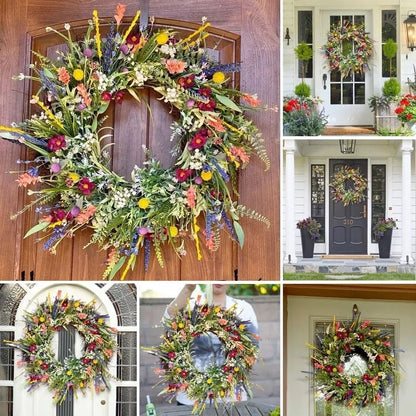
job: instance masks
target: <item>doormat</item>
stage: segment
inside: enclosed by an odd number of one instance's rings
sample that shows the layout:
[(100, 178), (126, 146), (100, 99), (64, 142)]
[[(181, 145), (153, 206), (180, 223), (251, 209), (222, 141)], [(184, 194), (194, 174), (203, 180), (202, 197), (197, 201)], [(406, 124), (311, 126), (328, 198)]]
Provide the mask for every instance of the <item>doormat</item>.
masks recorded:
[(327, 255), (323, 255), (322, 254), (321, 259), (350, 259), (355, 260), (353, 259), (360, 260), (370, 260), (375, 259), (375, 256), (373, 255), (347, 255), (333, 254), (329, 254)]

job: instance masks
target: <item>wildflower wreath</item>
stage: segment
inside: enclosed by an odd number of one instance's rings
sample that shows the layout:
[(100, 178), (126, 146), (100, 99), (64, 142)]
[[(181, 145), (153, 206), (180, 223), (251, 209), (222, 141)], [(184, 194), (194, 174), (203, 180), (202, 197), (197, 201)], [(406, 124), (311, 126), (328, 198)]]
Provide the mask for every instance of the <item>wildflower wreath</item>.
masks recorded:
[[(250, 322), (240, 320), (235, 311), (236, 304), (227, 310), (218, 306), (199, 304), (199, 299), (192, 308), (188, 302), (188, 306), (177, 313), (173, 318), (163, 320), (167, 331), (162, 337), (163, 341), (157, 348), (148, 348), (150, 353), (160, 358), (161, 364), (155, 373), (162, 374), (167, 386), (159, 394), (166, 394), (171, 401), (179, 392), (184, 391), (191, 400), (195, 400), (193, 413), (202, 413), (206, 406), (206, 402), (213, 402), (224, 401), (236, 396), (238, 400), (243, 390), (251, 396), (251, 390), (248, 375), (258, 356), (258, 347), (254, 341), (258, 336), (247, 331)], [(212, 334), (218, 337), (222, 344), (225, 357), (222, 366), (211, 362), (203, 371), (195, 366), (191, 352), (194, 339)]]
[(325, 400), (341, 403), (349, 407), (356, 406), (360, 408), (372, 403), (381, 403), (388, 389), (395, 383), (398, 374), (388, 333), (382, 330), (372, 328), (369, 321), (359, 322), (360, 313), (354, 313), (352, 321), (346, 323), (342, 323), (335, 320), (328, 326), (324, 334), (317, 334), (317, 346), (307, 344), (313, 351), (311, 359), (314, 369), (314, 381), (318, 391), (324, 395)]
[(351, 72), (365, 73), (369, 68), (369, 61), (373, 52), (373, 41), (365, 30), (364, 25), (354, 25), (346, 21), (333, 26), (328, 34), (327, 41), (323, 48), (327, 59), (330, 71), (339, 70), (343, 78), (348, 77)]
[[(109, 316), (100, 314), (95, 310), (94, 300), (87, 303), (77, 300), (70, 299), (66, 296), (62, 297), (60, 291), (52, 302), (49, 295), (46, 301), (38, 305), (34, 313), (26, 312), (25, 317), (26, 324), (23, 337), (16, 341), (4, 341), (9, 345), (22, 352), (22, 360), (17, 364), (25, 366), (26, 378), (29, 387), (28, 392), (41, 385), (46, 385), (55, 392), (53, 398), (55, 403), (63, 404), (67, 397), (80, 391), (85, 394), (88, 389), (94, 388), (97, 393), (101, 390), (109, 387), (108, 380), (111, 376), (108, 370), (108, 365), (117, 349), (117, 345), (114, 336), (117, 330), (108, 326), (104, 320)], [(57, 360), (52, 344), (55, 334), (72, 327), (80, 334), (83, 341), (83, 349), (82, 356), (78, 359), (73, 353), (62, 362)]]
[(363, 202), (366, 198), (367, 183), (367, 179), (362, 176), (358, 168), (354, 169), (348, 166), (344, 166), (335, 174), (333, 179), (329, 186), (332, 194), (333, 200), (340, 201), (346, 206)]
[[(204, 240), (209, 249), (216, 250), (220, 243), (220, 228), (228, 229), (232, 238), (243, 245), (244, 233), (239, 221), (244, 216), (262, 221), (269, 226), (268, 219), (233, 200), (233, 192), (237, 193), (237, 172), (248, 164), (251, 154), (256, 153), (269, 168), (269, 162), (259, 130), (245, 114), (245, 110), (259, 108), (259, 101), (255, 96), (230, 88), (228, 74), (239, 70), (239, 64), (219, 64), (213, 61), (204, 41), (210, 24), (204, 21), (201, 27), (184, 39), (178, 39), (172, 28), (135, 30), (140, 11), (123, 34), (121, 23), (126, 8), (119, 4), (106, 38), (95, 10), (83, 41), (72, 41), (70, 25), (66, 24), (67, 34), (57, 32), (67, 42), (68, 48), (56, 62), (37, 54), (38, 64), (32, 66), (33, 76), (19, 75), (20, 79), (29, 78), (42, 86), (31, 102), (41, 108), (41, 113), (11, 128), (0, 126), (0, 136), (28, 146), (39, 153), (33, 161), (26, 161), (27, 170), (18, 177), (19, 187), (42, 183), (43, 188), (27, 191), (36, 197), (24, 210), (35, 207), (37, 212), (43, 214), (38, 224), (28, 231), (27, 236), (44, 230), (44, 248), (54, 253), (60, 241), (88, 227), (94, 229), (90, 242), (110, 251), (104, 278), (112, 278), (124, 266), (123, 278), (129, 269), (134, 267), (139, 250), (144, 249), (146, 270), (149, 263), (150, 247), (154, 247), (159, 264), (163, 267), (161, 246), (168, 241), (179, 256), (186, 255), (185, 242), (187, 238), (194, 242), (199, 260), (201, 256), (198, 217), (205, 220)], [(110, 103), (121, 104), (126, 92), (139, 100), (140, 90), (146, 87), (156, 91), (167, 105), (178, 110), (180, 118), (171, 125), (177, 159), (172, 168), (166, 170), (147, 152), (148, 159), (144, 168), (135, 167), (129, 181), (112, 171), (109, 153), (102, 141), (109, 136), (103, 123)]]

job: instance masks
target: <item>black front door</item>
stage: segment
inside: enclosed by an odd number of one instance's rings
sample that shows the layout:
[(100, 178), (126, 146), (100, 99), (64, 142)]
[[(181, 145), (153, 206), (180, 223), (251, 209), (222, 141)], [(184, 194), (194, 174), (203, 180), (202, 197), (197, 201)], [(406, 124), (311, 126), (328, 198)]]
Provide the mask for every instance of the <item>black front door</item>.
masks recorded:
[[(341, 200), (334, 200), (330, 191), (329, 218), (329, 254), (343, 254), (347, 255), (358, 254), (367, 254), (367, 197), (364, 201), (357, 203), (352, 203), (345, 205)], [(367, 160), (345, 159), (333, 159), (329, 161), (330, 175), (330, 183), (332, 181), (334, 174), (344, 167), (347, 166), (354, 169), (359, 169), (360, 174), (365, 178), (368, 178), (367, 169)], [(353, 184), (345, 184), (346, 188)]]

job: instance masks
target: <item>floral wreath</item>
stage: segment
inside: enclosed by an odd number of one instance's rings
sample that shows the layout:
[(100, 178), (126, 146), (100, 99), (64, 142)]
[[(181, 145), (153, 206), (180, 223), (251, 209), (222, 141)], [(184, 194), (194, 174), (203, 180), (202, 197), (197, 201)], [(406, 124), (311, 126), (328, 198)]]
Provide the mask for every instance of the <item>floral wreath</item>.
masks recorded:
[(352, 72), (365, 73), (369, 68), (369, 61), (373, 52), (373, 45), (374, 41), (370, 38), (367, 32), (365, 32), (364, 25), (351, 25), (349, 22), (345, 21), (332, 26), (331, 31), (328, 33), (327, 42), (323, 48), (328, 62), (330, 71), (339, 70), (343, 78), (347, 77)]
[[(362, 176), (358, 168), (354, 169), (348, 166), (343, 166), (334, 176), (333, 181), (329, 184), (332, 195), (334, 201), (342, 201), (345, 207), (351, 204), (358, 204), (366, 200), (367, 179)], [(346, 184), (352, 180), (354, 186), (346, 188)]]
[[(342, 323), (334, 320), (326, 329), (324, 334), (317, 335), (318, 342), (317, 346), (306, 344), (313, 350), (311, 359), (314, 369), (314, 381), (318, 390), (324, 397), (327, 402), (331, 401), (341, 403), (349, 407), (356, 406), (360, 408), (374, 402), (382, 405), (388, 388), (394, 385), (398, 374), (388, 333), (382, 330), (372, 328), (369, 321), (359, 322), (359, 313), (353, 315), (352, 322)], [(356, 355), (366, 364), (361, 366), (350, 367), (349, 360)]]
[[(117, 349), (117, 344), (114, 336), (117, 330), (106, 325), (105, 320), (109, 316), (100, 314), (95, 309), (95, 300), (85, 303), (79, 300), (70, 299), (66, 296), (62, 297), (60, 290), (52, 302), (50, 295), (45, 302), (39, 304), (34, 313), (25, 312), (25, 335), (17, 341), (4, 341), (9, 345), (14, 347), (22, 352), (22, 359), (17, 365), (25, 366), (26, 380), (29, 386), (28, 392), (41, 385), (47, 385), (49, 389), (55, 391), (53, 398), (55, 403), (62, 404), (67, 397), (80, 391), (85, 394), (87, 390), (94, 387), (97, 393), (109, 387), (108, 381), (111, 376), (108, 370), (108, 365)], [(83, 350), (81, 358), (77, 358), (73, 355), (66, 357), (63, 362), (58, 361), (52, 346), (52, 340), (55, 334), (71, 327), (75, 328), (82, 338), (83, 342)]]
[[(185, 391), (189, 398), (195, 401), (192, 413), (202, 413), (206, 406), (206, 402), (213, 402), (224, 401), (234, 396), (239, 400), (243, 391), (247, 391), (247, 395), (252, 396), (248, 375), (258, 356), (258, 348), (256, 340), (260, 339), (257, 334), (248, 332), (250, 321), (241, 321), (235, 312), (236, 304), (227, 310), (219, 306), (200, 304), (200, 296), (192, 309), (188, 300), (188, 306), (169, 319), (164, 318), (164, 324), (167, 330), (165, 334), (161, 336), (163, 340), (157, 348), (147, 348), (150, 353), (160, 358), (161, 362), (160, 367), (156, 369), (155, 373), (161, 375), (167, 385), (159, 394), (166, 394), (170, 401), (181, 391)], [(195, 337), (205, 336), (209, 333), (214, 334), (221, 341), (225, 358), (221, 366), (211, 362), (203, 371), (195, 367), (191, 353), (191, 348)]]
[[(244, 240), (244, 233), (239, 221), (244, 216), (262, 221), (269, 226), (269, 219), (234, 201), (233, 192), (237, 195), (237, 172), (248, 164), (251, 153), (256, 153), (269, 168), (269, 160), (259, 131), (243, 112), (260, 106), (258, 98), (229, 87), (228, 73), (239, 71), (239, 64), (219, 64), (213, 61), (204, 43), (209, 25), (203, 18), (203, 26), (184, 39), (177, 39), (174, 29), (166, 28), (153, 32), (153, 28), (139, 32), (135, 29), (140, 10), (124, 34), (120, 26), (126, 7), (119, 4), (106, 38), (101, 35), (98, 14), (95, 9), (84, 39), (79, 42), (72, 41), (69, 23), (65, 25), (68, 34), (55, 32), (67, 41), (68, 49), (56, 62), (36, 54), (39, 63), (31, 66), (34, 76), (19, 75), (19, 79), (28, 78), (41, 84), (41, 90), (30, 100), (43, 110), (24, 122), (9, 128), (0, 125), (0, 136), (35, 149), (39, 155), (32, 161), (19, 161), (26, 164), (26, 171), (18, 177), (19, 187), (42, 183), (45, 187), (27, 192), (37, 197), (21, 211), (34, 207), (42, 216), (39, 222), (26, 233), (26, 237), (40, 231), (46, 232), (43, 248), (55, 253), (60, 241), (86, 228), (94, 229), (90, 242), (110, 251), (104, 278), (112, 278), (124, 266), (123, 278), (134, 265), (140, 249), (144, 250), (144, 268), (148, 268), (151, 245), (155, 249), (157, 260), (163, 268), (161, 245), (169, 242), (179, 257), (186, 255), (185, 242), (187, 238), (194, 242), (198, 259), (202, 258), (200, 246), (201, 233), (209, 250), (216, 250), (220, 244), (220, 229), (225, 228), (242, 247)], [(153, 89), (167, 105), (178, 110), (180, 118), (171, 125), (176, 158), (173, 168), (165, 169), (146, 151), (148, 159), (144, 168), (134, 167), (130, 181), (112, 172), (109, 154), (101, 141), (109, 137), (103, 125), (110, 102), (121, 104), (127, 92), (139, 101), (140, 90), (146, 87)], [(206, 229), (199, 233), (203, 216)]]

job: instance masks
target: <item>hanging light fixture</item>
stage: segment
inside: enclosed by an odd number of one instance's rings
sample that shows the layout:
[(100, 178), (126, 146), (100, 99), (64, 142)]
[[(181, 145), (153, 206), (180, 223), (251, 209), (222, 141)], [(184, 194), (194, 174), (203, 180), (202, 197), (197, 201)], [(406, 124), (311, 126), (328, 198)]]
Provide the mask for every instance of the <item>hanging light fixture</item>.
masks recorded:
[(290, 36), (289, 29), (287, 26), (284, 39), (287, 40), (287, 45), (289, 45), (289, 42), (291, 38)]
[(404, 22), (406, 30), (407, 46), (410, 51), (413, 51), (416, 47), (416, 16), (414, 12), (410, 12), (408, 17)]
[(356, 144), (356, 140), (348, 139), (342, 139), (344, 140), (339, 140), (340, 150), (341, 153), (344, 154), (351, 154), (355, 153)]

